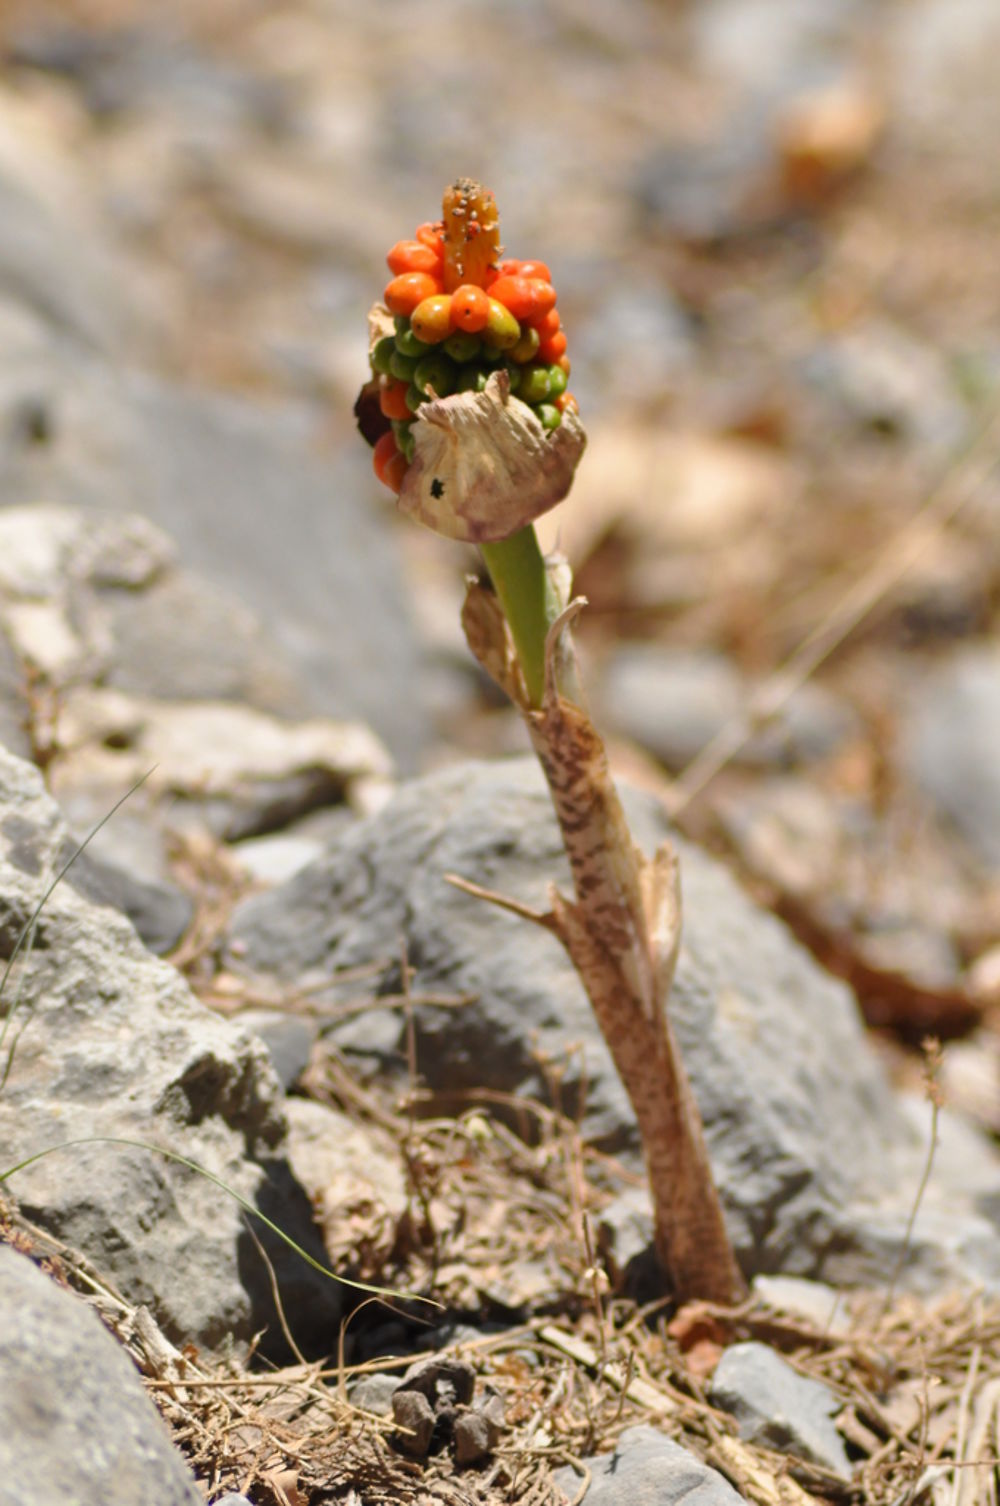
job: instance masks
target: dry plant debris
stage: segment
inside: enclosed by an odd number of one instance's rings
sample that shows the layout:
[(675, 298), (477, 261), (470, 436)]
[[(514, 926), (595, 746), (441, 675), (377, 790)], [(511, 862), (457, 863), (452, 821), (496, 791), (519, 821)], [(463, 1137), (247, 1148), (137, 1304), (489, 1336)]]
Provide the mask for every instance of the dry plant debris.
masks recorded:
[[(393, 1129), (412, 1191), (410, 1206), (392, 1229), (376, 1221), (367, 1232), (355, 1217), (327, 1231), (335, 1264), (431, 1296), (471, 1324), (488, 1317), (493, 1330), (446, 1347), (347, 1364), (343, 1358), (266, 1372), (244, 1357), (209, 1357), (169, 1344), (146, 1309), (131, 1307), (87, 1261), (7, 1211), (0, 1237), (35, 1255), (83, 1294), (129, 1351), (209, 1498), (238, 1489), (263, 1506), (382, 1506), (391, 1502), (427, 1506), (561, 1506), (553, 1471), (573, 1465), (583, 1500), (588, 1456), (608, 1450), (629, 1425), (652, 1423), (726, 1475), (749, 1501), (769, 1506), (828, 1500), (866, 1506), (975, 1506), (996, 1501), (997, 1418), (1000, 1405), (1000, 1303), (975, 1294), (952, 1294), (934, 1303), (862, 1293), (846, 1299), (850, 1320), (826, 1331), (753, 1297), (736, 1308), (692, 1302), (675, 1314), (664, 1301), (645, 1308), (612, 1293), (594, 1257), (587, 1219), (616, 1175), (614, 1165), (586, 1154), (571, 1122), (540, 1106), (506, 1102), (502, 1110), (531, 1115), (533, 1144), (522, 1139), (482, 1104), (449, 1118), (424, 1099), (389, 1106), (359, 1087), (336, 1061), (313, 1074), (316, 1090)], [(727, 1344), (751, 1339), (770, 1344), (803, 1374), (827, 1383), (842, 1401), (839, 1425), (857, 1465), (850, 1485), (810, 1464), (740, 1440), (732, 1419), (708, 1404), (706, 1372)], [(350, 1405), (349, 1384), (367, 1372), (402, 1374), (416, 1359), (458, 1357), (475, 1367), (478, 1393), (487, 1385), (502, 1399), (507, 1424), (500, 1443), (483, 1466), (458, 1470), (448, 1453), (418, 1463), (392, 1444), (393, 1422)], [(347, 1354), (367, 1315), (361, 1308), (345, 1326), (343, 1354)], [(415, 1343), (425, 1318), (412, 1321)]]

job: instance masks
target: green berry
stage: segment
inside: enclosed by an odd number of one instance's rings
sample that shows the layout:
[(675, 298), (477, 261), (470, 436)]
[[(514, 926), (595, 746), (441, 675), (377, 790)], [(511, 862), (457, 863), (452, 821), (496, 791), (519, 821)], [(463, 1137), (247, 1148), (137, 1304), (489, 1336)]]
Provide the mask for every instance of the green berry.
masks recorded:
[(418, 363), (417, 358), (404, 355), (396, 348), (389, 360), (389, 373), (399, 380), (411, 382)]
[(480, 362), (490, 366), (496, 366), (503, 362), (506, 353), (498, 347), (492, 346), (488, 344), (484, 344), (479, 356)]
[(423, 402), (427, 401), (426, 396), (415, 384), (411, 383), (407, 389), (405, 400), (407, 406), (414, 414)]
[(398, 332), (395, 338), (395, 347), (403, 356), (418, 359), (427, 354), (431, 348), (428, 344), (418, 339), (407, 323), (407, 328)]
[(460, 368), (457, 377), (455, 391), (460, 392), (469, 391), (480, 392), (485, 389), (488, 374), (481, 366), (474, 363), (469, 363)]
[(555, 398), (566, 391), (568, 379), (565, 370), (560, 366), (555, 364), (548, 367), (549, 385), (549, 396)]
[(456, 331), (443, 342), (441, 349), (450, 357), (461, 365), (472, 361), (479, 355), (482, 343), (478, 335), (460, 331)]
[(437, 352), (421, 359), (413, 374), (413, 382), (423, 393), (432, 388), (436, 396), (445, 397), (453, 393), (456, 377), (455, 365), (447, 358)]
[(511, 360), (508, 359), (505, 366), (509, 379), (511, 394), (517, 394), (520, 385), (522, 374), (522, 368)]
[(532, 404), (543, 402), (550, 394), (549, 372), (546, 367), (533, 365), (522, 368), (522, 374), (518, 394), (522, 401)]
[(408, 462), (412, 462), (415, 446), (415, 438), (412, 431), (412, 421), (393, 420), (391, 425), (398, 449), (404, 456)]
[(392, 336), (385, 336), (377, 341), (370, 354), (370, 362), (374, 372), (380, 374), (390, 374), (389, 363), (392, 355), (395, 351), (395, 342)]
[(535, 410), (536, 415), (546, 431), (552, 431), (559, 427), (561, 420), (561, 415), (558, 409), (547, 403), (540, 403)]
[(540, 344), (540, 337), (538, 331), (533, 328), (525, 328), (522, 332), (518, 342), (508, 351), (509, 359), (520, 364), (530, 361), (538, 351)]

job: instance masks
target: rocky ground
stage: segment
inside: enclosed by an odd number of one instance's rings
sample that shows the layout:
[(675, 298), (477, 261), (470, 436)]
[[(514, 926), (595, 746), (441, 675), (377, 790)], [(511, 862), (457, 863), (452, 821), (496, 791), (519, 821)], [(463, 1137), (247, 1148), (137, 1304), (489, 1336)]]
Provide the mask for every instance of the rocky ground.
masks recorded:
[[(991, 0), (639, 0), (470, 7), (450, 0), (361, 8), (330, 0), (155, 7), (136, 0), (14, 0), (0, 9), (0, 1167), (0, 1502), (324, 1502), (754, 1502), (975, 1503), (991, 1500), (1000, 1345), (1000, 774), (1000, 463), (995, 58), (1000, 22)], [(553, 938), (447, 884), (450, 872), (537, 905), (565, 860), (522, 729), (473, 668), (457, 624), (466, 554), (396, 518), (350, 418), (387, 246), (434, 214), (443, 183), (465, 171), (495, 187), (508, 248), (553, 266), (590, 445), (570, 499), (542, 522), (591, 602), (580, 632), (587, 682), (643, 845), (675, 835), (686, 885), (686, 939), (672, 1005), (734, 1243), (754, 1294), (736, 1312), (664, 1301), (648, 1262), (649, 1212), (632, 1115), (575, 977)]]

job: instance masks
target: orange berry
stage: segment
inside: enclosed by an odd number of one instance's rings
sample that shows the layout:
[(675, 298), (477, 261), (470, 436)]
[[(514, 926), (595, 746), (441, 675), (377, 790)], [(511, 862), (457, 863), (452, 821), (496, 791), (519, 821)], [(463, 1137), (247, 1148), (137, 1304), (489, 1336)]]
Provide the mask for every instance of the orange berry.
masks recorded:
[(571, 373), (571, 364), (568, 356), (564, 354), (555, 363), (563, 369), (568, 377)]
[(521, 260), (509, 258), (499, 262), (497, 269), (498, 275), (502, 275), (515, 276), (520, 275), (522, 264)]
[(436, 344), (447, 338), (452, 331), (451, 295), (438, 292), (421, 301), (410, 315), (411, 329), (415, 337), (426, 344)]
[(389, 430), (376, 441), (373, 451), (373, 467), (376, 477), (381, 481), (385, 482), (385, 474), (386, 468), (395, 455), (400, 455), (393, 432)]
[(518, 275), (531, 279), (539, 279), (547, 283), (552, 284), (552, 276), (547, 264), (541, 261), (530, 260), (520, 262)]
[(398, 495), (402, 488), (409, 466), (405, 456), (398, 451), (387, 463), (381, 479), (392, 491)]
[(554, 307), (540, 320), (532, 321), (533, 327), (537, 329), (540, 337), (543, 341), (561, 329), (560, 315)]
[(381, 411), (387, 418), (404, 421), (412, 416), (406, 402), (407, 383), (384, 377), (380, 378), (379, 391), (379, 399)]
[(441, 292), (441, 284), (438, 278), (424, 272), (407, 272), (394, 277), (387, 286), (384, 293), (384, 302), (391, 313), (400, 316), (409, 316), (424, 299)]
[(561, 414), (570, 411), (575, 413), (579, 411), (579, 405), (573, 394), (567, 391), (555, 399), (554, 405)]
[(441, 260), (430, 247), (417, 240), (401, 240), (392, 247), (386, 258), (390, 270), (397, 275), (412, 272), (435, 274), (439, 269)]
[(469, 284), (465, 284), (457, 288), (451, 299), (451, 318), (454, 328), (469, 333), (477, 333), (486, 326), (489, 316), (489, 297), (483, 289)]
[(444, 247), (443, 222), (425, 222), (418, 227), (415, 236), (416, 240), (433, 250), (438, 261), (443, 261)]
[(548, 364), (556, 363), (565, 353), (567, 348), (567, 336), (560, 330), (541, 341), (538, 352), (538, 359)]
[(508, 308), (520, 323), (536, 323), (554, 309), (557, 294), (550, 284), (540, 279), (501, 274), (491, 286), (490, 291), (491, 296)]

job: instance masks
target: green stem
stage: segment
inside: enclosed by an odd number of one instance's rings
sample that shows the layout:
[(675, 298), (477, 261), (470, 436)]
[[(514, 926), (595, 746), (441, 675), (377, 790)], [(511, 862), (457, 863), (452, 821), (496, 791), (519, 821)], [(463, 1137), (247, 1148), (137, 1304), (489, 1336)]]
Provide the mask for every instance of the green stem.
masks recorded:
[(560, 611), (555, 589), (551, 586), (533, 524), (529, 524), (506, 539), (480, 545), (481, 552), (511, 630), (531, 706), (538, 707), (542, 704), (544, 689), (544, 653), (547, 630)]

